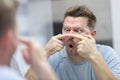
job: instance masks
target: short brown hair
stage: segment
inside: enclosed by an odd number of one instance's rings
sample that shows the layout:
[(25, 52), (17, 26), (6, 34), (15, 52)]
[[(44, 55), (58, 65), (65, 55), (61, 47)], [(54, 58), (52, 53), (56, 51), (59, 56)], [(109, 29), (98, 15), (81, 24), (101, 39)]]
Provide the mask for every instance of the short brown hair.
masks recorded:
[(4, 33), (4, 32), (10, 28), (13, 28), (15, 23), (16, 17), (15, 19), (16, 15), (17, 8), (18, 6), (18, 2), (15, 0), (0, 0), (0, 38)]
[(96, 22), (96, 18), (94, 14), (91, 12), (93, 11), (91, 11), (85, 6), (74, 6), (69, 8), (68, 8), (64, 16), (64, 20), (67, 16), (76, 17), (84, 17), (88, 18), (88, 27), (92, 28), (93, 30), (95, 28)]

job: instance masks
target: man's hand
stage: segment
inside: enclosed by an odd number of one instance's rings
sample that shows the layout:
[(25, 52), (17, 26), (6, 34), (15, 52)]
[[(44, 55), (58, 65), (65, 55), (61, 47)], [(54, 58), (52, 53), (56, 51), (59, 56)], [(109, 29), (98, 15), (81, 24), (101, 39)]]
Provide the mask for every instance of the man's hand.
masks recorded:
[(77, 46), (78, 49), (77, 50), (80, 55), (86, 58), (90, 58), (95, 56), (96, 54), (97, 53), (98, 53), (96, 46), (95, 39), (90, 35), (83, 35), (85, 36), (80, 36), (78, 37), (82, 40), (78, 42), (78, 48)]
[(66, 35), (58, 34), (60, 35), (53, 36), (47, 44), (44, 49), (45, 50), (48, 57), (53, 54), (60, 51), (64, 46), (64, 42), (62, 40), (65, 36)]

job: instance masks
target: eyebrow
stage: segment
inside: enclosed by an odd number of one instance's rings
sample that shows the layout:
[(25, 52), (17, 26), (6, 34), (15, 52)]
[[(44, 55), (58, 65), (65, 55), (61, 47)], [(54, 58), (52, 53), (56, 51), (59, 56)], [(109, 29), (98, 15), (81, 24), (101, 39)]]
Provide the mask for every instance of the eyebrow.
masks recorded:
[[(81, 27), (74, 27), (74, 29), (81, 29), (79, 30), (83, 29), (82, 30), (85, 28)], [(65, 25), (63, 28), (63, 29), (66, 28), (73, 28)]]

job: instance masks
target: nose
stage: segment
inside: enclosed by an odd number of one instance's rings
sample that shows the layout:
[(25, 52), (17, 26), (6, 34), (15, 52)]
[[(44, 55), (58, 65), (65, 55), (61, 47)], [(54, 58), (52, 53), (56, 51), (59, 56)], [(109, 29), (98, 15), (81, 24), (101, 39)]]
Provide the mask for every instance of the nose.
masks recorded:
[(72, 34), (75, 32), (72, 30), (71, 29), (69, 33)]

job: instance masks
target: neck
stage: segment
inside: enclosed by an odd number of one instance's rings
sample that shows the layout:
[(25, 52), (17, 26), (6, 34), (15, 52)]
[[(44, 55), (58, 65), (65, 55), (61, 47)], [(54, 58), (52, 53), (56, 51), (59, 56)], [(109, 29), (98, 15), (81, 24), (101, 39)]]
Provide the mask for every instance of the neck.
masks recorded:
[(82, 62), (86, 60), (86, 58), (82, 57), (79, 53), (78, 54), (76, 50), (68, 50), (67, 48), (68, 58), (73, 62)]
[(7, 54), (3, 52), (2, 51), (1, 49), (0, 54), (0, 65), (5, 65), (10, 66), (10, 60), (11, 60), (8, 55), (9, 54)]
[(5, 65), (10, 66), (10, 62), (9, 64), (8, 60), (6, 60), (0, 59), (0, 65)]

